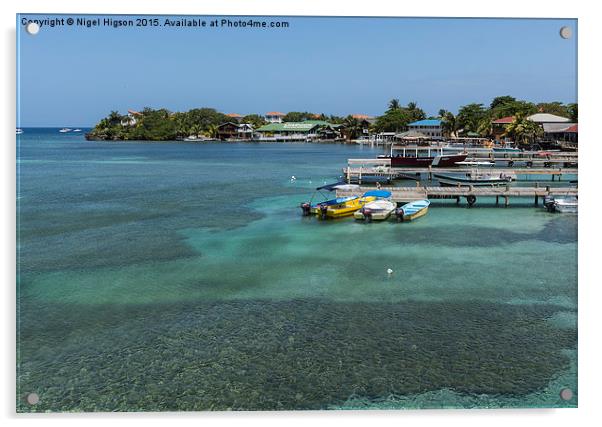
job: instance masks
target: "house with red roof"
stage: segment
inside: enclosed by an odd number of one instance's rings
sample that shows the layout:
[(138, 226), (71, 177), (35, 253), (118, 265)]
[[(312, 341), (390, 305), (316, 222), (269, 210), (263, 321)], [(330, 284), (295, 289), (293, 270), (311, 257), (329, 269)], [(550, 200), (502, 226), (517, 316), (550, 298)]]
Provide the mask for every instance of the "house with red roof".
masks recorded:
[(270, 112), (268, 112), (264, 115), (265, 119), (268, 123), (282, 123), (284, 115), (286, 114), (279, 112), (274, 111)]
[(499, 141), (504, 139), (507, 127), (510, 124), (514, 121), (515, 117), (513, 116), (504, 117), (492, 121), (492, 134), (495, 140)]

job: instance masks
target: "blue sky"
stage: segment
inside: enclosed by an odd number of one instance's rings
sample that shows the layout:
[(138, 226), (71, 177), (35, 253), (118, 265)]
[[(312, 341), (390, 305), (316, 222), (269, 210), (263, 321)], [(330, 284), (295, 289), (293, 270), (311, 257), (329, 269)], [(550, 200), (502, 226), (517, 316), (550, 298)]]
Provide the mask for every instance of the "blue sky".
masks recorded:
[[(577, 20), (374, 18), (328, 18), (254, 17), (258, 20), (289, 21), (288, 29), (192, 28), (85, 28), (73, 26), (42, 27), (38, 36), (29, 36), (18, 20), (17, 34), (18, 76), (18, 125), (23, 126), (91, 126), (112, 110), (140, 109), (146, 106), (181, 111), (204, 106), (241, 114), (275, 111), (306, 111), (342, 115), (357, 113), (381, 115), (389, 100), (396, 97), (404, 104), (413, 100), (429, 114), (435, 115), (440, 108), (456, 111), (459, 106), (472, 102), (489, 103), (494, 96), (507, 95), (537, 102), (553, 101), (576, 102)], [(573, 38), (566, 40), (559, 37), (559, 28), (566, 25), (573, 29)], [(32, 19), (68, 16), (20, 15)], [(102, 16), (117, 19), (132, 19), (136, 17)], [(198, 17), (207, 21), (220, 17)]]

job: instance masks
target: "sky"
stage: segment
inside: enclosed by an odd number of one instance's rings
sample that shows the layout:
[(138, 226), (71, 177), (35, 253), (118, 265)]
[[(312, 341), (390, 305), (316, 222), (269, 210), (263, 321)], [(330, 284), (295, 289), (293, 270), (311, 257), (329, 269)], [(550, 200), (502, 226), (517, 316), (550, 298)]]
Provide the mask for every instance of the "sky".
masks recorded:
[[(289, 28), (165, 27), (165, 19), (176, 20), (184, 17), (157, 16), (161, 27), (129, 27), (61, 25), (52, 27), (43, 24), (35, 37), (26, 32), (21, 19), (74, 18), (135, 20), (138, 16), (48, 15), (17, 15), (17, 123), (19, 127), (40, 126), (92, 126), (114, 109), (122, 113), (149, 107), (180, 111), (209, 106), (225, 113), (249, 114), (254, 113), (300, 111), (340, 115), (355, 114), (381, 115), (390, 100), (397, 97), (403, 105), (414, 101), (430, 115), (436, 115), (440, 108), (453, 111), (470, 102), (489, 104), (494, 96), (508, 95), (535, 102), (559, 101), (568, 103), (577, 101), (577, 21), (572, 19), (460, 19), (290, 17), (252, 17), (259, 21), (288, 21)], [(562, 25), (572, 28), (573, 37), (565, 40), (558, 35)], [(195, 17), (206, 22), (224, 17)], [(248, 18), (228, 17), (232, 22)]]

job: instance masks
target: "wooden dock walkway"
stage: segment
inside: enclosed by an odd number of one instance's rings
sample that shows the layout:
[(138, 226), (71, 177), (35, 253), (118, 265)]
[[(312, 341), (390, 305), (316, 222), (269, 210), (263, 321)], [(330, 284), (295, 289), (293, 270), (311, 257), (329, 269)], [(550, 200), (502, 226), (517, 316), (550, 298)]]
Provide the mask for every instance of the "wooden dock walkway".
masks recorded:
[[(346, 182), (358, 182), (361, 184), (363, 178), (367, 176), (385, 178), (390, 181), (397, 179), (413, 179), (412, 175), (417, 176), (421, 174), (426, 174), (428, 179), (433, 179), (433, 174), (442, 173), (452, 173), (456, 174), (474, 171), (475, 167), (427, 167), (417, 167), (391, 168), (384, 165), (378, 166), (370, 166), (366, 167), (360, 166), (354, 167), (350, 166), (342, 169)], [(562, 180), (563, 175), (578, 175), (578, 168), (572, 168), (489, 168), (485, 167), (478, 170), (497, 174), (514, 175), (540, 175), (551, 176), (551, 181)]]
[[(504, 206), (509, 206), (510, 197), (530, 197), (534, 199), (535, 206), (539, 204), (539, 199), (549, 195), (577, 196), (579, 190), (575, 187), (552, 187), (548, 186), (542, 187), (538, 186), (532, 187), (514, 187), (510, 185), (499, 187), (456, 187), (422, 186), (418, 185), (415, 187), (398, 187), (382, 186), (381, 189), (390, 191), (392, 194), (391, 199), (396, 202), (401, 203), (422, 199), (454, 199), (459, 203), (461, 198), (465, 198), (469, 206), (474, 205), (479, 197), (495, 197), (498, 205), (500, 201), (500, 197), (503, 198)], [(356, 190), (337, 190), (336, 197), (353, 196), (357, 196), (374, 189), (374, 187), (361, 187)]]

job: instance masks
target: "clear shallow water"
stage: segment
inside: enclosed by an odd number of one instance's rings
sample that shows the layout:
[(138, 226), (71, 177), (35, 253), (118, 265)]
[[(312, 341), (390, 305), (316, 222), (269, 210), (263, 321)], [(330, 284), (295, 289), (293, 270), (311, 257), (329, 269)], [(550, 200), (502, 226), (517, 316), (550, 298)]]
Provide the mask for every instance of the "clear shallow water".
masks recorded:
[(19, 144), (19, 361), (18, 394), (37, 391), (42, 401), (32, 409), (19, 402), (19, 410), (162, 410), (571, 406), (577, 401), (561, 402), (560, 387), (576, 388), (576, 312), (577, 220), (575, 216), (552, 215), (526, 201), (513, 200), (511, 209), (495, 208), (491, 200), (479, 200), (475, 209), (435, 200), (428, 215), (413, 223), (357, 223), (352, 219), (323, 222), (299, 216), (298, 203), (308, 199), (316, 186), (336, 180), (348, 157), (374, 157), (378, 152), (369, 148), (339, 145), (277, 144), (98, 143), (84, 141), (82, 135), (63, 135), (54, 130), (25, 130)]

